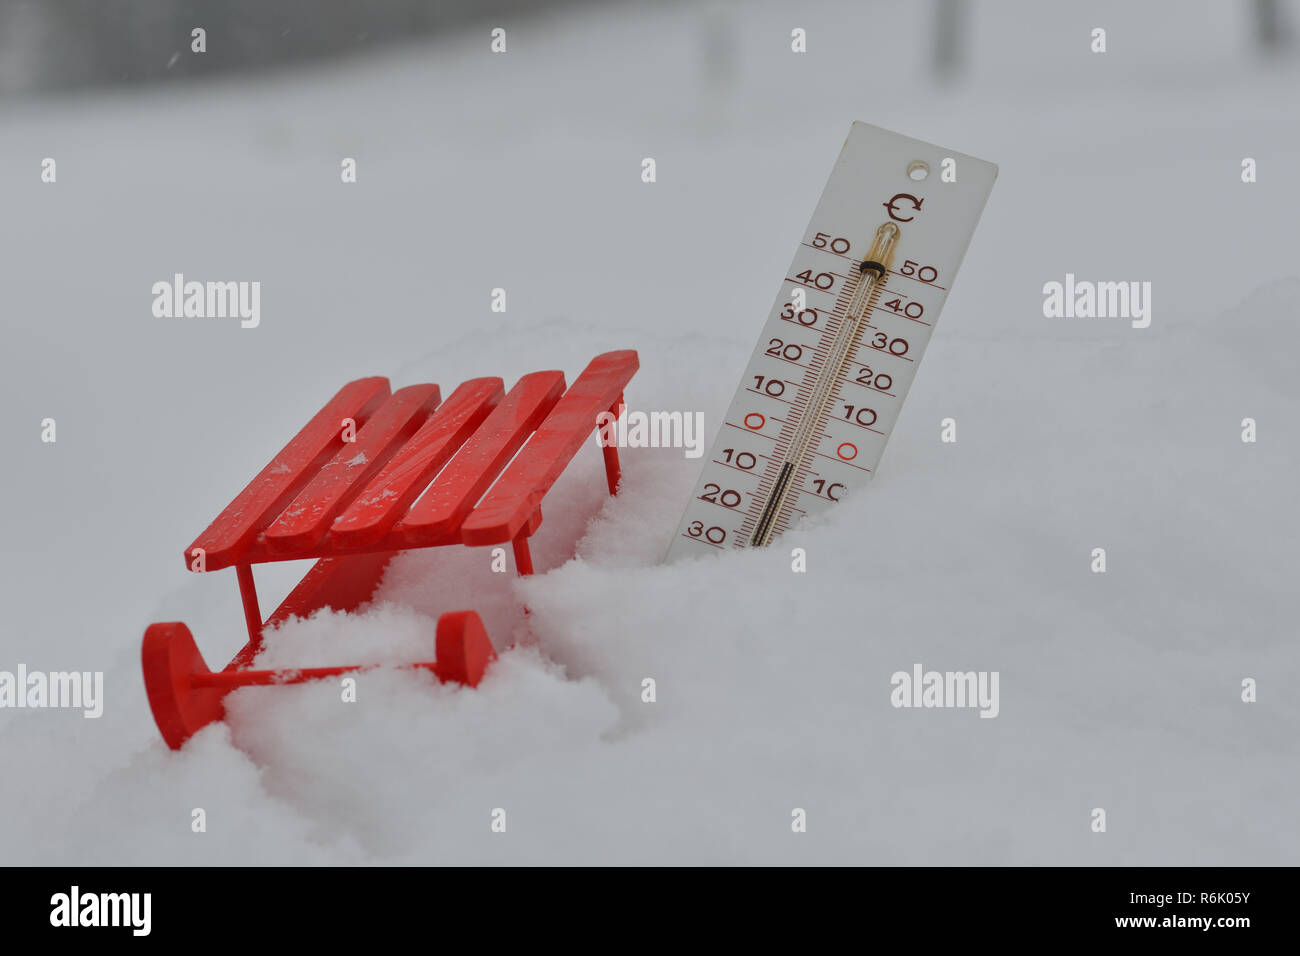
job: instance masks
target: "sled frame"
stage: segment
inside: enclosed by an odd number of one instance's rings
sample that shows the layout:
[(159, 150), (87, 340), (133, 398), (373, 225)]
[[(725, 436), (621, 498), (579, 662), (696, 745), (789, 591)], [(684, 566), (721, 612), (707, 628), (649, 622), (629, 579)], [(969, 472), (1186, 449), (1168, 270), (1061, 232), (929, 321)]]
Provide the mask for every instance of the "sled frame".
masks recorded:
[[(436, 384), (411, 385), (394, 392), (385, 377), (362, 378), (345, 384), (185, 550), (186, 568), (201, 574), (234, 567), (249, 640), (221, 672), (209, 672), (187, 627), (180, 621), (153, 625), (146, 631), (143, 654), (146, 686), (155, 718), (170, 747), (177, 748), (203, 725), (222, 718), (224, 695), (237, 686), (299, 682), (358, 670), (354, 667), (311, 668), (279, 672), (250, 670), (267, 632), (294, 617), (305, 617), (322, 608), (352, 612), (371, 599), (392, 557), (403, 550), (458, 545), (479, 547), (511, 543), (518, 575), (534, 573), (529, 540), (541, 524), (543, 499), (606, 412), (621, 416), (624, 388), (640, 364), (635, 350), (599, 354), (567, 389), (562, 371), (542, 371), (523, 376), (507, 393), (501, 378), (477, 378), (459, 385), (444, 401)], [(476, 613), (457, 610), (438, 619), (437, 661), (408, 665), (430, 671), (440, 680), (475, 686), (495, 653)], [(315, 558), (315, 563), (274, 612), (263, 621), (253, 574), (255, 564)], [(616, 446), (601, 442), (608, 494), (616, 495), (622, 472)]]

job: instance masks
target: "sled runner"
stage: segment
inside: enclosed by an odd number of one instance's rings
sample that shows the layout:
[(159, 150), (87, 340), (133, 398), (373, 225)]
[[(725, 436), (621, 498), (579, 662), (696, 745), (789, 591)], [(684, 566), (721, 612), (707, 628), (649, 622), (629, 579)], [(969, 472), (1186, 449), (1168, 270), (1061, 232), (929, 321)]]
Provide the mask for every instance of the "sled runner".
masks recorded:
[[(220, 673), (208, 669), (187, 626), (179, 622), (152, 624), (145, 632), (142, 654), (145, 686), (157, 725), (168, 745), (176, 750), (201, 727), (223, 717), (223, 696), (239, 686), (298, 683), (360, 670), (349, 666), (267, 671), (251, 670), (266, 631), (295, 616), (306, 616), (321, 608), (353, 611), (371, 598), (391, 557), (401, 550), (455, 545), (484, 546), (511, 543), (519, 575), (533, 573), (528, 539), (542, 523), (541, 502), (605, 411), (620, 414), (624, 387), (639, 366), (636, 352), (628, 350), (597, 355), (568, 389), (561, 371), (526, 374), (506, 393), (499, 377), (465, 381), (443, 401), (437, 384), (411, 385), (392, 393), (386, 377), (363, 378), (346, 384), (248, 485), (185, 552), (186, 567), (202, 573), (234, 567), (250, 640)], [(411, 663), (443, 680), (475, 686), (496, 654), (477, 614), (469, 610), (443, 614), (437, 624), (435, 661)], [(316, 563), (265, 623), (261, 618), (252, 569), (256, 563), (314, 558)], [(610, 495), (616, 494), (620, 471), (616, 446), (602, 448)]]

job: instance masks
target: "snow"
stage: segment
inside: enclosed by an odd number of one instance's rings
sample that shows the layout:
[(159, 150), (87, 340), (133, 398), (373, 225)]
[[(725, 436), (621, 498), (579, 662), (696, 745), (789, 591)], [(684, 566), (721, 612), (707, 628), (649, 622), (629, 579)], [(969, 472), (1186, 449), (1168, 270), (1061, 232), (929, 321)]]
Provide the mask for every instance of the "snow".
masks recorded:
[[(953, 87), (935, 87), (926, 72), (927, 5), (821, 3), (592, 8), (508, 25), (509, 54), (489, 55), (486, 30), (309, 72), (5, 105), (3, 254), (8, 267), (2, 390), (9, 506), (0, 521), (6, 613), (0, 668), (105, 670), (105, 712), (0, 711), (0, 859), (8, 863), (873, 863), (1294, 864), (1298, 659), (1294, 645), (1299, 275), (1291, 226), (1299, 196), (1294, 67), (1253, 63), (1241, 10), (1214, 3), (985, 4), (972, 9), (972, 69)], [(438, 613), (474, 607), (504, 654), (474, 692), (389, 666), (359, 675), (357, 703), (342, 704), (336, 682), (238, 691), (228, 717), (173, 754), (158, 739), (139, 679), (139, 638), (149, 621), (186, 620), (214, 668), (244, 641), (233, 574), (186, 575), (180, 551), (344, 380), (385, 373), (398, 385), (563, 368), (570, 379), (600, 350), (638, 348), (642, 367), (626, 393), (632, 409), (704, 411), (711, 436), (851, 119), (874, 123), (998, 162), (1001, 175), (873, 485), (770, 550), (659, 564), (700, 464), (671, 449), (626, 450), (623, 494), (607, 500), (594, 439), (547, 498), (531, 581), (491, 572), (487, 551), (409, 553), (394, 563), (371, 612), (291, 622), (271, 637), (261, 667), (428, 660)], [(149, 287), (174, 273), (264, 284), (261, 326), (152, 318)], [(999, 670), (1000, 715), (891, 708), (889, 676), (918, 662), (938, 670)], [(1065, 277), (1153, 282), (1153, 324), (1043, 318), (1041, 285)], [(307, 568), (299, 563), (257, 569), (267, 610)], [(1106, 26), (1111, 53), (1088, 53), (1088, 33)], [(58, 443), (38, 443), (36, 422), (57, 418)], [(58, 159), (58, 184), (38, 183), (42, 156)], [(809, 54), (788, 52), (792, 27), (808, 29)], [(343, 156), (358, 158), (359, 183), (339, 184)], [(1259, 160), (1259, 183), (1240, 183), (1242, 157)], [(508, 289), (508, 313), (488, 311), (493, 287)], [(808, 573), (790, 573), (792, 546), (807, 549)], [(644, 156), (657, 158), (658, 183), (639, 182)], [(957, 444), (938, 441), (944, 417), (958, 420)], [(1093, 547), (1107, 549), (1107, 574), (1088, 570)], [(794, 807), (808, 810), (808, 833), (790, 833)], [(1258, 421), (1259, 442), (1240, 442), (1242, 418)], [(1089, 831), (1092, 808), (1107, 809), (1107, 833)], [(1244, 677), (1259, 681), (1258, 703), (1240, 701)], [(508, 811), (507, 833), (490, 831), (493, 808)], [(641, 703), (643, 679), (656, 680), (657, 703)], [(207, 811), (207, 833), (190, 831), (195, 807)]]

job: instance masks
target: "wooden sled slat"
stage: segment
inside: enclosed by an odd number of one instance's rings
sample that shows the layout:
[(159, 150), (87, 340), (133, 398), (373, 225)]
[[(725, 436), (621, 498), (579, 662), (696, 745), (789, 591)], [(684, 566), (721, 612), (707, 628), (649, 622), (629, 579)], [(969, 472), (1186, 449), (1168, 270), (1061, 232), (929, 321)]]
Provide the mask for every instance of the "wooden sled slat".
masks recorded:
[(397, 522), (434, 476), (476, 429), (502, 397), (503, 384), (500, 378), (480, 378), (460, 385), (334, 522), (329, 532), (329, 539), (344, 548), (364, 547), (379, 541)]
[(393, 393), (356, 435), (356, 441), (346, 443), (274, 521), (265, 533), (268, 553), (281, 555), (303, 551), (317, 544), (325, 536), (335, 515), (357, 491), (364, 488), (406, 440), (410, 438), (436, 408), (441, 398), (438, 385), (412, 385)]
[(381, 406), (389, 394), (389, 381), (381, 376), (356, 380), (345, 385), (272, 460), (221, 513), (185, 552), (186, 566), (190, 566), (194, 549), (203, 549), (206, 570), (211, 571), (235, 564), (270, 520), (274, 518), (329, 458), (344, 444), (342, 437), (344, 419), (353, 419), (359, 427)]
[(551, 411), (564, 393), (565, 381), (562, 371), (545, 371), (523, 376), (454, 457), (427, 492), (413, 505), (395, 530), (412, 546), (456, 535), (460, 523), (514, 455)]
[(605, 353), (593, 359), (500, 478), (461, 526), (461, 540), (467, 545), (490, 545), (512, 540), (526, 525), (551, 487), (585, 440), (595, 432), (597, 416), (617, 403), (627, 382), (639, 367), (637, 352), (630, 350)]

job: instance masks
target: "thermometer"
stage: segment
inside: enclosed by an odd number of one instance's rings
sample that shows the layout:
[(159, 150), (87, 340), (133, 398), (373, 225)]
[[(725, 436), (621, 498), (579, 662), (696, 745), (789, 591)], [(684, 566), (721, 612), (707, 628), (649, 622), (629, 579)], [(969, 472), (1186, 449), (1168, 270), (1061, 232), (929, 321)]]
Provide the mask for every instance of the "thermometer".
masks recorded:
[(994, 164), (862, 123), (854, 123), (790, 266), (670, 547), (668, 561), (711, 550), (764, 547), (804, 516), (825, 510), (873, 475), (997, 175)]

